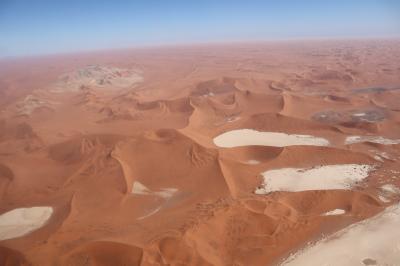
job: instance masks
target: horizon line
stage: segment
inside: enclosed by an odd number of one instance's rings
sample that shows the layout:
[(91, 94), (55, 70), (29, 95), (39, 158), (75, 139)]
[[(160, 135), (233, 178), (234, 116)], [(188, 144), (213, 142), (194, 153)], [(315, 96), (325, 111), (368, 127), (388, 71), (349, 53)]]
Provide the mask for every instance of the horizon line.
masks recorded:
[(174, 42), (152, 43), (115, 47), (94, 48), (80, 49), (68, 51), (64, 51), (44, 53), (22, 54), (8, 55), (0, 56), (0, 61), (15, 60), (29, 58), (41, 58), (63, 56), (68, 56), (84, 54), (86, 55), (100, 53), (102, 52), (107, 53), (118, 52), (130, 50), (173, 48), (189, 48), (198, 46), (215, 45), (233, 45), (246, 44), (265, 43), (284, 42), (307, 41), (342, 41), (351, 40), (355, 41), (378, 40), (400, 40), (400, 35), (392, 35), (388, 36), (332, 36), (310, 37), (293, 37), (277, 38), (240, 40), (220, 40), (204, 41), (182, 42)]

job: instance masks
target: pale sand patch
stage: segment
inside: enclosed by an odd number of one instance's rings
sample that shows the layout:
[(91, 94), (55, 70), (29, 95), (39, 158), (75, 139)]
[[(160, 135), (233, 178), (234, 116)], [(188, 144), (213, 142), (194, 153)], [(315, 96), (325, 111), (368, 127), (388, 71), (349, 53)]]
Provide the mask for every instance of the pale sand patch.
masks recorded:
[(141, 183), (136, 181), (133, 184), (132, 190), (132, 194), (136, 194), (145, 195), (151, 194), (151, 191), (145, 186)]
[(392, 184), (386, 184), (382, 186), (381, 185), (381, 189), (385, 192), (391, 194), (400, 194), (400, 189), (395, 186)]
[(256, 165), (262, 163), (260, 161), (251, 159), (251, 160), (246, 161), (246, 164), (252, 165)]
[(227, 123), (233, 123), (241, 119), (241, 118), (237, 116), (232, 116), (234, 117), (228, 117), (226, 118), (222, 121), (215, 123), (214, 124), (215, 126), (219, 126), (224, 124)]
[(147, 214), (137, 218), (137, 220), (141, 220), (151, 216), (158, 212), (162, 207), (163, 206), (160, 206), (151, 211)]
[(178, 189), (174, 188), (163, 188), (159, 191), (154, 192), (154, 194), (161, 197), (166, 199), (171, 198), (176, 191), (178, 191)]
[(388, 145), (400, 144), (400, 139), (391, 139), (385, 138), (381, 136), (348, 136), (345, 140), (345, 145), (352, 144), (363, 142), (370, 142), (379, 144)]
[(378, 197), (382, 202), (387, 203), (391, 202), (391, 199), (392, 197), (400, 194), (400, 189), (395, 186), (392, 184), (385, 184), (380, 187), (381, 191), (382, 191), (382, 195), (379, 195)]
[(392, 201), (390, 200), (385, 197), (381, 195), (378, 196), (378, 197), (380, 201), (385, 202), (383, 203), (388, 203)]
[(341, 215), (346, 213), (346, 211), (342, 209), (335, 209), (331, 211), (329, 211), (323, 214), (325, 216), (337, 215)]
[[(137, 181), (136, 180), (133, 184), (132, 189), (132, 194), (143, 195), (151, 195), (155, 196), (160, 197), (166, 200), (165, 202), (166, 202), (179, 190), (175, 188), (162, 188), (161, 190), (157, 191), (153, 191), (151, 190), (141, 183)], [(160, 210), (161, 210), (163, 204), (162, 204), (156, 208), (148, 213), (142, 216), (137, 218), (137, 220), (141, 220), (151, 216), (158, 212)]]
[(369, 150), (369, 152), (376, 154), (372, 157), (376, 160), (380, 162), (384, 162), (385, 158), (387, 160), (394, 160), (387, 152), (383, 152), (376, 150)]
[(15, 209), (0, 215), (0, 240), (10, 239), (22, 236), (27, 234), (33, 231), (38, 229), (44, 225), (52, 215), (53, 211), (52, 207), (33, 207), (29, 208), (21, 208)]
[(384, 162), (384, 161), (381, 156), (377, 155), (376, 154), (373, 158), (378, 161), (380, 162)]
[(276, 191), (287, 191), (294, 192), (312, 190), (348, 189), (357, 182), (361, 181), (368, 176), (369, 172), (374, 168), (369, 165), (347, 164), (341, 165), (332, 165), (320, 166), (308, 169), (302, 168), (286, 168), (271, 170), (262, 173), (264, 180), (262, 187), (256, 189), (254, 194), (265, 194)]
[(300, 251), (286, 259), (281, 265), (284, 266), (304, 266), (319, 266), (323, 265), (327, 266), (342, 265), (340, 266), (368, 265), (368, 262), (377, 262), (370, 265), (399, 265), (400, 259), (400, 203), (388, 208), (381, 213), (371, 218), (352, 225)]
[(240, 117), (230, 117), (225, 120), (227, 121), (225, 122), (230, 123), (240, 120)]
[(377, 152), (378, 155), (383, 158), (389, 160), (393, 160), (389, 155), (387, 152)]
[(169, 197), (170, 199), (177, 190), (178, 192), (178, 189), (174, 188), (163, 188), (159, 191), (153, 191), (151, 190), (141, 183), (137, 181), (136, 180), (133, 184), (131, 193), (133, 194), (142, 195), (153, 195), (168, 199)]
[(126, 69), (108, 66), (94, 65), (89, 65), (87, 66), (65, 74), (61, 75), (55, 84), (53, 84), (52, 92), (79, 91), (83, 87), (109, 88), (114, 89), (131, 88), (144, 80), (139, 70), (131, 69)]
[(45, 99), (35, 95), (31, 94), (28, 94), (24, 99), (24, 100), (19, 101), (16, 105), (17, 111), (19, 115), (31, 115), (36, 109), (43, 108), (47, 108), (52, 109), (53, 106), (58, 104), (58, 103), (46, 100)]
[(352, 116), (361, 117), (366, 115), (366, 113), (356, 113), (352, 114)]
[(279, 132), (260, 132), (255, 130), (249, 129), (239, 129), (226, 132), (214, 138), (214, 144), (219, 147), (228, 147), (226, 148), (234, 147), (254, 145), (282, 147), (296, 145), (326, 146), (330, 145), (329, 141), (323, 138), (307, 135), (288, 134)]

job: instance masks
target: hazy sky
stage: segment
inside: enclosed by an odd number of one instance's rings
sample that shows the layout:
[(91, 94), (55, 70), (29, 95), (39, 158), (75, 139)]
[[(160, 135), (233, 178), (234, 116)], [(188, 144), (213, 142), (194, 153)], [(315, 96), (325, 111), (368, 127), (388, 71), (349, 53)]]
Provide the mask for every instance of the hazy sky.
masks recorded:
[(322, 0), (318, 1), (294, 0), (188, 0), (184, 1), (172, 0), (112, 1), (90, 0), (0, 0), (0, 56), (41, 54), (85, 50), (163, 44), (220, 41), (264, 40), (271, 39), (337, 37), (400, 37), (400, 0)]

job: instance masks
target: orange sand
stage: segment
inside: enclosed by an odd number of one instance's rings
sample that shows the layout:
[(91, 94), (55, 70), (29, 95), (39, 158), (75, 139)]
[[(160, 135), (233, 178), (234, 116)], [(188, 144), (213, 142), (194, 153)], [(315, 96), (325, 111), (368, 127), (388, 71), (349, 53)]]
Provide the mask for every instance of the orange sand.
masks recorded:
[[(351, 231), (351, 225), (369, 218), (398, 203), (400, 182), (400, 60), (400, 42), (396, 40), (332, 40), (328, 41), (296, 41), (155, 48), (2, 60), (0, 64), (0, 216), (15, 209), (47, 206), (53, 210), (50, 217), (22, 234), (16, 234), (0, 241), (0, 265), (264, 265), (273, 265), (285, 261), (292, 253), (300, 254), (309, 243), (315, 243), (340, 230)], [(329, 165), (368, 165), (374, 169), (344, 188), (340, 186), (291, 191), (271, 190), (261, 195), (253, 193), (265, 181), (262, 174), (279, 169), (316, 169)], [(285, 139), (276, 139), (276, 135), (258, 135), (256, 139), (231, 139), (229, 145), (217, 146), (214, 140), (225, 133), (248, 128), (256, 132), (280, 132)], [(316, 140), (309, 136), (318, 137), (318, 146), (306, 145)], [(0, 227), (0, 235), (7, 234), (6, 229)]]

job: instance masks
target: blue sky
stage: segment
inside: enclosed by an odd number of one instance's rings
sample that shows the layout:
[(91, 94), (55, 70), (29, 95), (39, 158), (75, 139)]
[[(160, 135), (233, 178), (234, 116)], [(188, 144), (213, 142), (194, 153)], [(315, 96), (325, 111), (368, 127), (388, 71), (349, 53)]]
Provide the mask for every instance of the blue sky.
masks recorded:
[(0, 56), (28, 55), (87, 50), (116, 48), (149, 45), (184, 43), (259, 40), (297, 38), (376, 37), (400, 37), (400, 1), (396, 0), (317, 0), (270, 0), (188, 0), (184, 1), (172, 0), (113, 1), (93, 0), (0, 0)]

